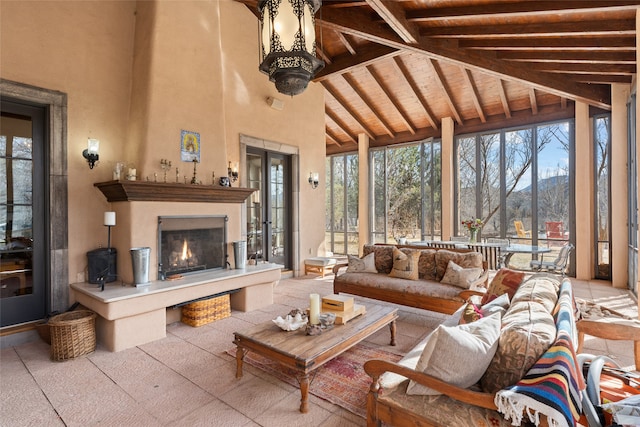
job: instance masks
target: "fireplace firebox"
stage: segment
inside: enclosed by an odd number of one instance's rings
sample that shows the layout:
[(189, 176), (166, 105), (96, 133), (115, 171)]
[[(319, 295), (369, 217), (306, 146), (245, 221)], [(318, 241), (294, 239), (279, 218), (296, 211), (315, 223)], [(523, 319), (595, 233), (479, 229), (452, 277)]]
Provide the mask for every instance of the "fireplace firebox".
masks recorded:
[(161, 280), (171, 276), (202, 272), (208, 270), (224, 269), (227, 265), (227, 227), (228, 217), (224, 215), (213, 215), (209, 216), (158, 216), (158, 273)]

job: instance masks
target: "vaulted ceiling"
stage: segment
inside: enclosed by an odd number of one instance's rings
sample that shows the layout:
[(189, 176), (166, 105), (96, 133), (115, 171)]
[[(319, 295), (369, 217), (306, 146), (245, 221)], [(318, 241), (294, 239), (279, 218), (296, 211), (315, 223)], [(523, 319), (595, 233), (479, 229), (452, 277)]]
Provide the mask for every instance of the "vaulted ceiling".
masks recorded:
[[(584, 102), (597, 109), (609, 110), (611, 106), (610, 84), (631, 83), (636, 73), (636, 11), (640, 5), (640, 0), (404, 0), (325, 1), (316, 16), (317, 54), (326, 64), (314, 80), (325, 87), (326, 142), (328, 154), (357, 150), (358, 134), (369, 135), (371, 146), (381, 146), (439, 136), (441, 120), (446, 117), (454, 118), (456, 134), (513, 126), (574, 116), (574, 101)], [(236, 0), (245, 4), (257, 15), (257, 0)]]

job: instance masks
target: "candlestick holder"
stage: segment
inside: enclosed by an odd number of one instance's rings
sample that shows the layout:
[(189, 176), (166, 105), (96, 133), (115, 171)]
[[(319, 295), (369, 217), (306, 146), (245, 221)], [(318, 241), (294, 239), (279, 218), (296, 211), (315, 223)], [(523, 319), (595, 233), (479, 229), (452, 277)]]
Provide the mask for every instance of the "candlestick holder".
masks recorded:
[(194, 168), (193, 172), (193, 176), (191, 180), (191, 184), (196, 185), (200, 184), (199, 183), (197, 179), (197, 161), (195, 158), (193, 161)]
[(167, 180), (167, 171), (171, 169), (171, 161), (170, 161), (166, 159), (161, 159), (160, 164), (162, 169), (164, 173), (164, 181), (166, 184)]

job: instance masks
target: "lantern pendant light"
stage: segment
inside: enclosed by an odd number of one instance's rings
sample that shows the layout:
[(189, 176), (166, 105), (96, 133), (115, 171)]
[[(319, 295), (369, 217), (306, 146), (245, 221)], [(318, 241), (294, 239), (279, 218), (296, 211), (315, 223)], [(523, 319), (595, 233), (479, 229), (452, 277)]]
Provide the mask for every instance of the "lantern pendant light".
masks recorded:
[(258, 7), (260, 14), (260, 37), (261, 41), (259, 70), (269, 76), (270, 81), (274, 82), (277, 89), (280, 93), (293, 96), (302, 93), (317, 72), (324, 67), (324, 62), (315, 56), (316, 43), (315, 38), (315, 20), (314, 15), (321, 6), (321, 0), (259, 0)]

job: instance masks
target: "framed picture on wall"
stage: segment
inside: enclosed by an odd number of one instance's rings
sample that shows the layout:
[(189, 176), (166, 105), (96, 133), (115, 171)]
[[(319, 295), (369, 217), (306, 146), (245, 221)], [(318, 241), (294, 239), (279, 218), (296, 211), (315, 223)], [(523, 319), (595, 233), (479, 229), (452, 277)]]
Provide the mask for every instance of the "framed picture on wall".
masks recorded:
[(181, 160), (185, 162), (194, 162), (192, 161), (200, 162), (200, 133), (185, 130), (181, 130)]

